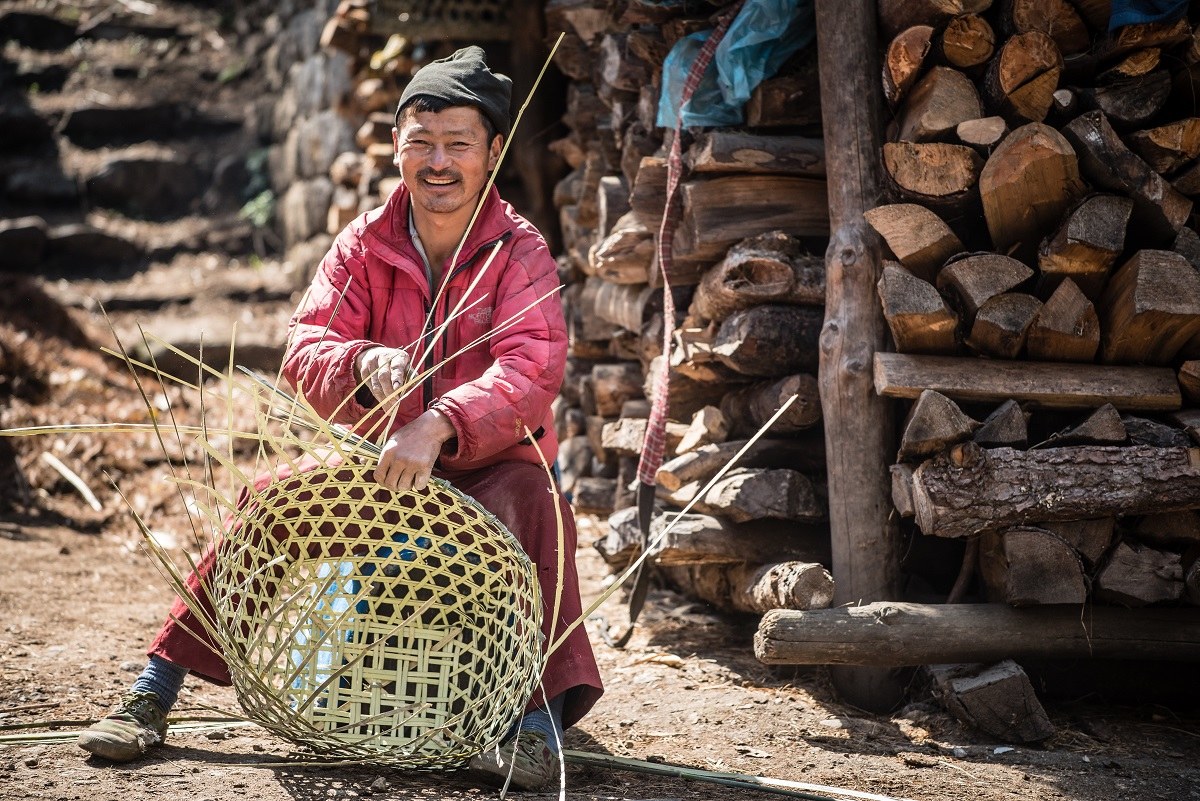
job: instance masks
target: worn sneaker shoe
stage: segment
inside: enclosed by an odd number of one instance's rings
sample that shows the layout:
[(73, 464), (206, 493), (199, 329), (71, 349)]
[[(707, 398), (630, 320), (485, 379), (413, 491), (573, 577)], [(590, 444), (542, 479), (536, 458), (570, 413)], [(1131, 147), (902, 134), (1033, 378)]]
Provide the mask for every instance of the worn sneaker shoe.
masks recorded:
[(520, 731), (517, 736), (505, 744), (477, 755), (469, 761), (469, 774), (490, 785), (500, 787), (507, 781), (511, 773), (511, 786), (523, 790), (534, 791), (544, 789), (559, 779), (560, 760), (550, 748), (543, 733), (530, 731)]
[(163, 744), (168, 726), (165, 714), (157, 702), (159, 697), (153, 692), (128, 692), (117, 709), (82, 732), (77, 739), (78, 746), (94, 755), (118, 762), (126, 762), (136, 759), (152, 747)]

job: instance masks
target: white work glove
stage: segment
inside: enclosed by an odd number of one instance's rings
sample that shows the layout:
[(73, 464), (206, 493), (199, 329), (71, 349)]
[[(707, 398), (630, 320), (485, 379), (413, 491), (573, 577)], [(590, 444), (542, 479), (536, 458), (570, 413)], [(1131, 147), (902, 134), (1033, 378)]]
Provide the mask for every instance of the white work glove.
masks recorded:
[(415, 372), (409, 367), (411, 359), (408, 353), (402, 349), (378, 346), (365, 349), (358, 354), (355, 361), (355, 372), (360, 381), (365, 381), (365, 385), (380, 405), (387, 401), (395, 402), (398, 396), (397, 390), (412, 382), (416, 376)]

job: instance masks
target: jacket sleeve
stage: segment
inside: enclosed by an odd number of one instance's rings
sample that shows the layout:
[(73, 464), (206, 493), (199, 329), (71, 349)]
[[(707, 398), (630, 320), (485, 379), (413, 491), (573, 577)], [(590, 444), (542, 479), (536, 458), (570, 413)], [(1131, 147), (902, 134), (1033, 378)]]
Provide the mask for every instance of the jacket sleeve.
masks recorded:
[(369, 411), (353, 398), (356, 385), (353, 366), (358, 353), (374, 344), (366, 338), (370, 321), (370, 295), (367, 284), (363, 248), (357, 235), (348, 227), (339, 236), (321, 262), (314, 279), (290, 322), (282, 373), (295, 389), (303, 395), (319, 414), (333, 422), (352, 425)]
[(499, 281), (492, 320), (494, 329), (513, 323), (488, 341), (493, 362), (479, 378), (449, 390), (430, 405), (448, 417), (457, 431), (457, 450), (446, 455), (464, 463), (485, 459), (525, 439), (527, 426), (534, 433), (546, 421), (551, 403), (562, 385), (567, 349), (567, 333), (559, 296), (557, 267), (541, 237), (529, 236), (518, 241)]

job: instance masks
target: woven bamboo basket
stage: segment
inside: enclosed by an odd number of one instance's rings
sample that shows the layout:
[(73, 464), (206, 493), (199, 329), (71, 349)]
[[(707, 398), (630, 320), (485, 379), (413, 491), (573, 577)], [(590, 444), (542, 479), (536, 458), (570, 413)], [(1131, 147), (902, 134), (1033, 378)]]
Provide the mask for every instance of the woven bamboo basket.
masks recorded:
[(517, 719), (539, 680), (542, 666), (541, 604), (534, 568), (511, 532), (472, 499), (437, 479), (423, 492), (392, 492), (373, 481), (369, 467), (349, 463), (322, 467), (277, 481), (240, 506), (234, 523), (219, 544), (211, 588), (217, 637), (226, 656), (239, 701), (250, 720), (329, 759), (359, 759), (411, 769), (457, 768), (473, 755), (496, 744)]

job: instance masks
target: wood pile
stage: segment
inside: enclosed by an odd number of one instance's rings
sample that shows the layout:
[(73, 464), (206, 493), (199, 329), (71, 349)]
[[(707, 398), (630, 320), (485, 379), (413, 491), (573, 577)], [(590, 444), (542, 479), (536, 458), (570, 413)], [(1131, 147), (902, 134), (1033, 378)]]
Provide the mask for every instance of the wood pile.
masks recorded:
[[(554, 61), (568, 79), (564, 136), (550, 145), (572, 168), (554, 192), (564, 244), (560, 263), (570, 335), (570, 356), (558, 410), (564, 486), (579, 511), (611, 515), (609, 535), (597, 547), (611, 564), (620, 568), (641, 549), (632, 491), (659, 364), (669, 358), (666, 461), (657, 475), (655, 531), (703, 491), (690, 513), (672, 529), (654, 556), (669, 580), (685, 592), (724, 608), (747, 612), (827, 606), (832, 598), (825, 491), (823, 442), (816, 374), (825, 289), (823, 253), (829, 238), (815, 50), (803, 51), (758, 87), (746, 108), (746, 126), (685, 132), (679, 223), (672, 240), (675, 263), (667, 276), (677, 312), (669, 357), (662, 355), (664, 291), (656, 253), (666, 200), (668, 135), (656, 122), (664, 59), (677, 39), (712, 26), (724, 3), (664, 4), (641, 0), (551, 0), (546, 7), (548, 36), (566, 35)], [(706, 491), (704, 486), (793, 394), (797, 401), (731, 472)]]
[(878, 0), (882, 79), (891, 117), (881, 159), (889, 200), (865, 215), (889, 250), (877, 291), (896, 352), (876, 354), (876, 391), (910, 402), (893, 470), (894, 505), (926, 536), (968, 538), (960, 586), (975, 573), (986, 599), (1016, 605), (1102, 603), (1133, 606), (1200, 602), (1200, 313), (1200, 238), (1192, 208), (1200, 187), (1200, 29), (1187, 19), (1107, 30), (1110, 3), (1087, 0), (957, 0)]

